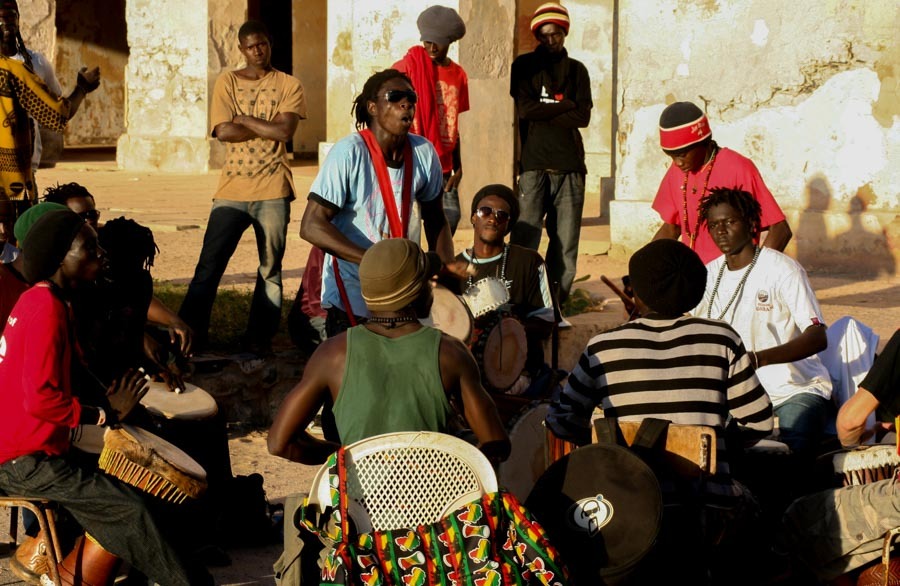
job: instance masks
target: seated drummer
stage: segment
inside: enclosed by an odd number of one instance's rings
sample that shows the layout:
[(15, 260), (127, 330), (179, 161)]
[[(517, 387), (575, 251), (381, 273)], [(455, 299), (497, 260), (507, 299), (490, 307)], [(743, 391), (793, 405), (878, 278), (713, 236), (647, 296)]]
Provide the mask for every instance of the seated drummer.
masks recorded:
[(650, 243), (634, 253), (629, 263), (629, 272), (641, 317), (591, 339), (558, 400), (551, 404), (546, 424), (559, 438), (582, 445), (590, 442), (592, 411), (600, 405), (605, 415), (627, 421), (640, 421), (647, 417), (666, 419), (676, 424), (705, 425), (717, 429), (717, 471), (705, 485), (705, 502), (725, 508), (735, 507), (746, 494), (745, 489), (730, 477), (723, 435), (727, 416), (733, 419), (744, 442), (748, 446), (772, 432), (773, 419), (771, 402), (754, 374), (750, 358), (736, 332), (724, 322), (685, 315), (702, 297), (706, 271), (698, 256), (685, 245), (675, 240), (661, 239)]
[[(519, 217), (518, 199), (510, 188), (504, 185), (495, 184), (483, 187), (474, 196), (471, 207), (471, 220), (474, 230), (473, 246), (460, 253), (456, 258), (469, 264), (474, 270), (467, 278), (459, 281), (453, 289), (460, 293), (464, 293), (481, 279), (492, 277), (501, 280), (509, 293), (509, 302), (499, 311), (508, 311), (521, 321), (526, 330), (528, 353), (525, 376), (514, 388), (525, 386), (539, 374), (545, 365), (543, 342), (551, 333), (554, 323), (554, 310), (544, 261), (536, 251), (505, 242), (506, 236), (510, 233)], [(483, 325), (494, 317), (490, 314), (477, 318), (475, 326)]]
[[(861, 485), (822, 491), (796, 500), (784, 515), (780, 540), (781, 552), (794, 554), (822, 581), (829, 581), (880, 558), (885, 534), (900, 525), (900, 491), (894, 478)], [(894, 420), (900, 412), (900, 330), (892, 336), (853, 396), (841, 406), (837, 416), (838, 438), (844, 447), (854, 447), (883, 431), (894, 431)], [(874, 429), (867, 429), (867, 421), (874, 412), (877, 420)]]
[(831, 402), (832, 382), (828, 371), (817, 354), (827, 347), (826, 327), (822, 313), (803, 266), (779, 251), (757, 245), (760, 225), (760, 205), (750, 193), (740, 188), (713, 188), (701, 201), (699, 211), (701, 222), (723, 255), (707, 264), (706, 290), (701, 303), (691, 312), (696, 316), (727, 321), (740, 335), (760, 380), (771, 400), (779, 423), (779, 440), (801, 456), (813, 456), (821, 443), (828, 417), (833, 416)]
[(354, 327), (322, 343), (307, 363), (301, 382), (284, 398), (267, 437), (270, 453), (304, 464), (322, 464), (340, 445), (315, 438), (305, 431), (328, 395), (334, 400), (334, 414), (341, 443), (345, 445), (382, 433), (406, 431), (424, 431), (447, 432), (451, 416), (451, 400), (461, 398), (463, 414), (477, 437), (481, 449), (495, 462), (507, 458), (510, 445), (493, 403), (481, 384), (479, 372), (471, 353), (459, 340), (418, 322), (418, 317), (428, 315), (433, 300), (429, 280), (439, 269), (436, 262), (409, 239), (391, 239), (378, 242), (366, 251), (359, 266), (361, 292), (371, 316), (365, 324)]
[(94, 230), (70, 210), (54, 210), (40, 217), (28, 232), (23, 250), (25, 277), (36, 284), (22, 295), (9, 317), (0, 342), (0, 424), (0, 489), (10, 494), (49, 499), (62, 505), (104, 549), (123, 559), (157, 583), (177, 585), (193, 584), (177, 555), (161, 536), (140, 495), (114, 478), (72, 465), (67, 458), (71, 430), (79, 424), (105, 425), (125, 418), (146, 391), (142, 374), (131, 371), (108, 387), (110, 412), (84, 405), (73, 395), (70, 380), (71, 362), (76, 351), (69, 299), (73, 290), (99, 276), (103, 255)]
[[(97, 209), (94, 196), (82, 185), (73, 182), (48, 188), (44, 192), (44, 201), (66, 206), (80, 216), (99, 233), (99, 223), (100, 213)], [(166, 306), (156, 296), (151, 296), (149, 305), (146, 311), (147, 322), (152, 325), (156, 325), (166, 329), (172, 346), (178, 346), (180, 353), (186, 357), (190, 357), (193, 337), (193, 331), (176, 313)], [(163, 377), (173, 390), (176, 382), (172, 377)]]

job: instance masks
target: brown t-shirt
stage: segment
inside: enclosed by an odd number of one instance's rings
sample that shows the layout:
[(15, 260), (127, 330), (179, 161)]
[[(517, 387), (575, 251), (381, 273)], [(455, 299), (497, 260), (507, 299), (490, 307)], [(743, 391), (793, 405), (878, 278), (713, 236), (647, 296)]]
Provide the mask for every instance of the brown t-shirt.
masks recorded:
[[(295, 197), (292, 175), (287, 160), (285, 143), (265, 138), (256, 138), (243, 142), (227, 143), (227, 154), (215, 198), (239, 201), (256, 201)], [(260, 80), (249, 80), (239, 77), (233, 72), (227, 72), (217, 79), (213, 92), (210, 118), (211, 132), (220, 123), (232, 121), (236, 115), (250, 115), (267, 121), (272, 119), (279, 113), (295, 113), (302, 119), (306, 117), (306, 105), (304, 92), (300, 82), (297, 78), (273, 69)]]

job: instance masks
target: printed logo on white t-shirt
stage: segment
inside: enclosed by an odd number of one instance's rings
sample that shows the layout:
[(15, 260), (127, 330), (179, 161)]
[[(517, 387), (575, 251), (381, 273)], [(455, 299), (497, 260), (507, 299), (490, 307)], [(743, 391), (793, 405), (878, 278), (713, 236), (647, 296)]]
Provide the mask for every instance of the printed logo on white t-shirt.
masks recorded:
[(771, 301), (770, 295), (768, 291), (764, 289), (759, 289), (756, 294), (756, 311), (763, 311), (767, 312), (773, 309), (774, 305)]

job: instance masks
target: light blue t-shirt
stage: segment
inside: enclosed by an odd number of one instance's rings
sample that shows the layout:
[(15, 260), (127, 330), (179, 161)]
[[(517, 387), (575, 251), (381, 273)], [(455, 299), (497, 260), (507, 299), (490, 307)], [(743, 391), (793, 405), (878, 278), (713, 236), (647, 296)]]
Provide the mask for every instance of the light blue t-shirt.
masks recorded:
[[(311, 193), (341, 209), (331, 222), (351, 241), (366, 249), (377, 242), (390, 237), (390, 227), (371, 157), (361, 135), (355, 133), (340, 140), (332, 147), (311, 186)], [(420, 243), (420, 218), (418, 204), (442, 196), (442, 174), (440, 161), (433, 145), (421, 136), (410, 134), (413, 153), (413, 177), (412, 186), (413, 202), (409, 222), (408, 237), (415, 242)], [(358, 265), (338, 259), (339, 269), (354, 315), (369, 316), (361, 294), (358, 273)], [(322, 306), (344, 308), (335, 281), (331, 255), (326, 254), (322, 282)], [(403, 169), (388, 168), (398, 211), (402, 214), (402, 189)]]

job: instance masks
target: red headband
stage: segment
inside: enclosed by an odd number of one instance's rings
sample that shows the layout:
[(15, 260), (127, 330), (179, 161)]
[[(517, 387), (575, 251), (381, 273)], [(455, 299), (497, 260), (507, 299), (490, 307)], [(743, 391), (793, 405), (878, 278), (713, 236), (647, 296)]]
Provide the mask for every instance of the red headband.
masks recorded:
[(707, 117), (704, 113), (698, 118), (685, 124), (670, 128), (664, 128), (660, 126), (659, 130), (660, 134), (660, 143), (663, 150), (679, 150), (698, 143), (711, 136), (711, 131)]

